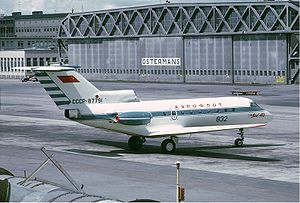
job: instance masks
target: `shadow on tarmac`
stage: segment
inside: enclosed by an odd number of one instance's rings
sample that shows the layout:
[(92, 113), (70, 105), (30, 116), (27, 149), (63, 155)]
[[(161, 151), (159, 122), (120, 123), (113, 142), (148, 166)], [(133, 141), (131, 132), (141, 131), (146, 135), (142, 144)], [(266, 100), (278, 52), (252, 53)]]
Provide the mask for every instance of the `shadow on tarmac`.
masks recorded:
[[(225, 149), (232, 149), (237, 147), (230, 145), (225, 145), (221, 146), (203, 146), (199, 147), (181, 148), (176, 149), (174, 153), (169, 155), (180, 155), (198, 157), (203, 157), (223, 159), (242, 160), (249, 161), (272, 162), (276, 161), (280, 161), (282, 160), (276, 159), (259, 157), (242, 155), (233, 154), (218, 152), (213, 152), (208, 150)], [(66, 150), (72, 152), (86, 154), (101, 156), (114, 157), (122, 157), (122, 154), (162, 154), (161, 150), (159, 146), (149, 145), (145, 145), (139, 150), (135, 151), (128, 148), (127, 143), (114, 141), (100, 140), (92, 140), (87, 141), (94, 144), (105, 145), (120, 148), (122, 149), (112, 150), (108, 152), (92, 150), (70, 149)], [(282, 146), (282, 144), (257, 144), (255, 145), (244, 145), (243, 148), (265, 147), (278, 146)]]

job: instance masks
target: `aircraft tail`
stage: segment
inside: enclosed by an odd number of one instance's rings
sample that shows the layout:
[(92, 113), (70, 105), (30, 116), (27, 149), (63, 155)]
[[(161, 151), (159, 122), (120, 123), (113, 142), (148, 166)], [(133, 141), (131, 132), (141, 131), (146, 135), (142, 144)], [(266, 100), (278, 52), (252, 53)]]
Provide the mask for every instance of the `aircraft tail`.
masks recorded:
[(101, 91), (92, 84), (87, 80), (73, 68), (61, 66), (46, 66), (44, 67), (39, 67), (32, 69), (39, 81), (43, 86), (46, 91), (53, 100), (59, 109), (68, 109), (81, 106), (79, 105), (91, 104), (108, 103), (127, 102), (138, 101), (135, 94), (133, 90), (111, 91)]
[(41, 67), (42, 68), (37, 68), (33, 70), (40, 83), (41, 83), (46, 91), (53, 100), (58, 107), (64, 106), (66, 105), (75, 104), (83, 101), (83, 99), (88, 99), (100, 91), (92, 84), (88, 81), (81, 75), (72, 68), (62, 67), (51, 67), (47, 68)]

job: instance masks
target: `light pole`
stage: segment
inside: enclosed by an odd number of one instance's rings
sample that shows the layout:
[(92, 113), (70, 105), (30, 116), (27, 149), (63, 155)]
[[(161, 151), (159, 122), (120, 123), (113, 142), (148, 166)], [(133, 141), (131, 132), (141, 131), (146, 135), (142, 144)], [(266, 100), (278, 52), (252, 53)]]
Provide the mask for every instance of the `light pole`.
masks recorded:
[(177, 174), (176, 189), (176, 202), (178, 203), (180, 202), (179, 193), (180, 188), (179, 183), (180, 185), (179, 181), (180, 183), (180, 177), (179, 179), (180, 173), (180, 163), (178, 160), (176, 163)]

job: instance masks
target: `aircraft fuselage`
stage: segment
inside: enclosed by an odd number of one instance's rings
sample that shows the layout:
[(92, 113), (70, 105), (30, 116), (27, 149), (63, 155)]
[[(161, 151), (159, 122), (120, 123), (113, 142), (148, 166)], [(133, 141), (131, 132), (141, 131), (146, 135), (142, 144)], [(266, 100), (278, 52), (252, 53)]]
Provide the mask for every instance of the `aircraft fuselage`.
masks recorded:
[[(221, 97), (217, 98), (190, 99), (172, 100), (148, 101), (125, 103), (89, 104), (85, 112), (80, 112), (79, 118), (74, 120), (80, 123), (90, 126), (123, 133), (130, 135), (149, 137), (155, 137), (195, 133), (200, 132), (230, 129), (238, 129), (243, 127), (256, 127), (264, 125), (272, 119), (272, 115), (267, 111), (259, 107), (251, 100), (247, 98), (237, 97)], [(123, 122), (117, 116), (127, 115)]]

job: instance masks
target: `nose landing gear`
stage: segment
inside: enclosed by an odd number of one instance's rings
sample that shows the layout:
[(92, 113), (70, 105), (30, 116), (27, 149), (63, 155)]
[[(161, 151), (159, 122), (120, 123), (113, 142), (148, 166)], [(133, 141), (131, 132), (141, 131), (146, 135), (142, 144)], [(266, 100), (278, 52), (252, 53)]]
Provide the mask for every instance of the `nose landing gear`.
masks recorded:
[(244, 136), (244, 130), (242, 127), (240, 130), (239, 128), (239, 133), (236, 133), (240, 135), (240, 138), (237, 138), (234, 143), (236, 147), (242, 147), (243, 146)]

